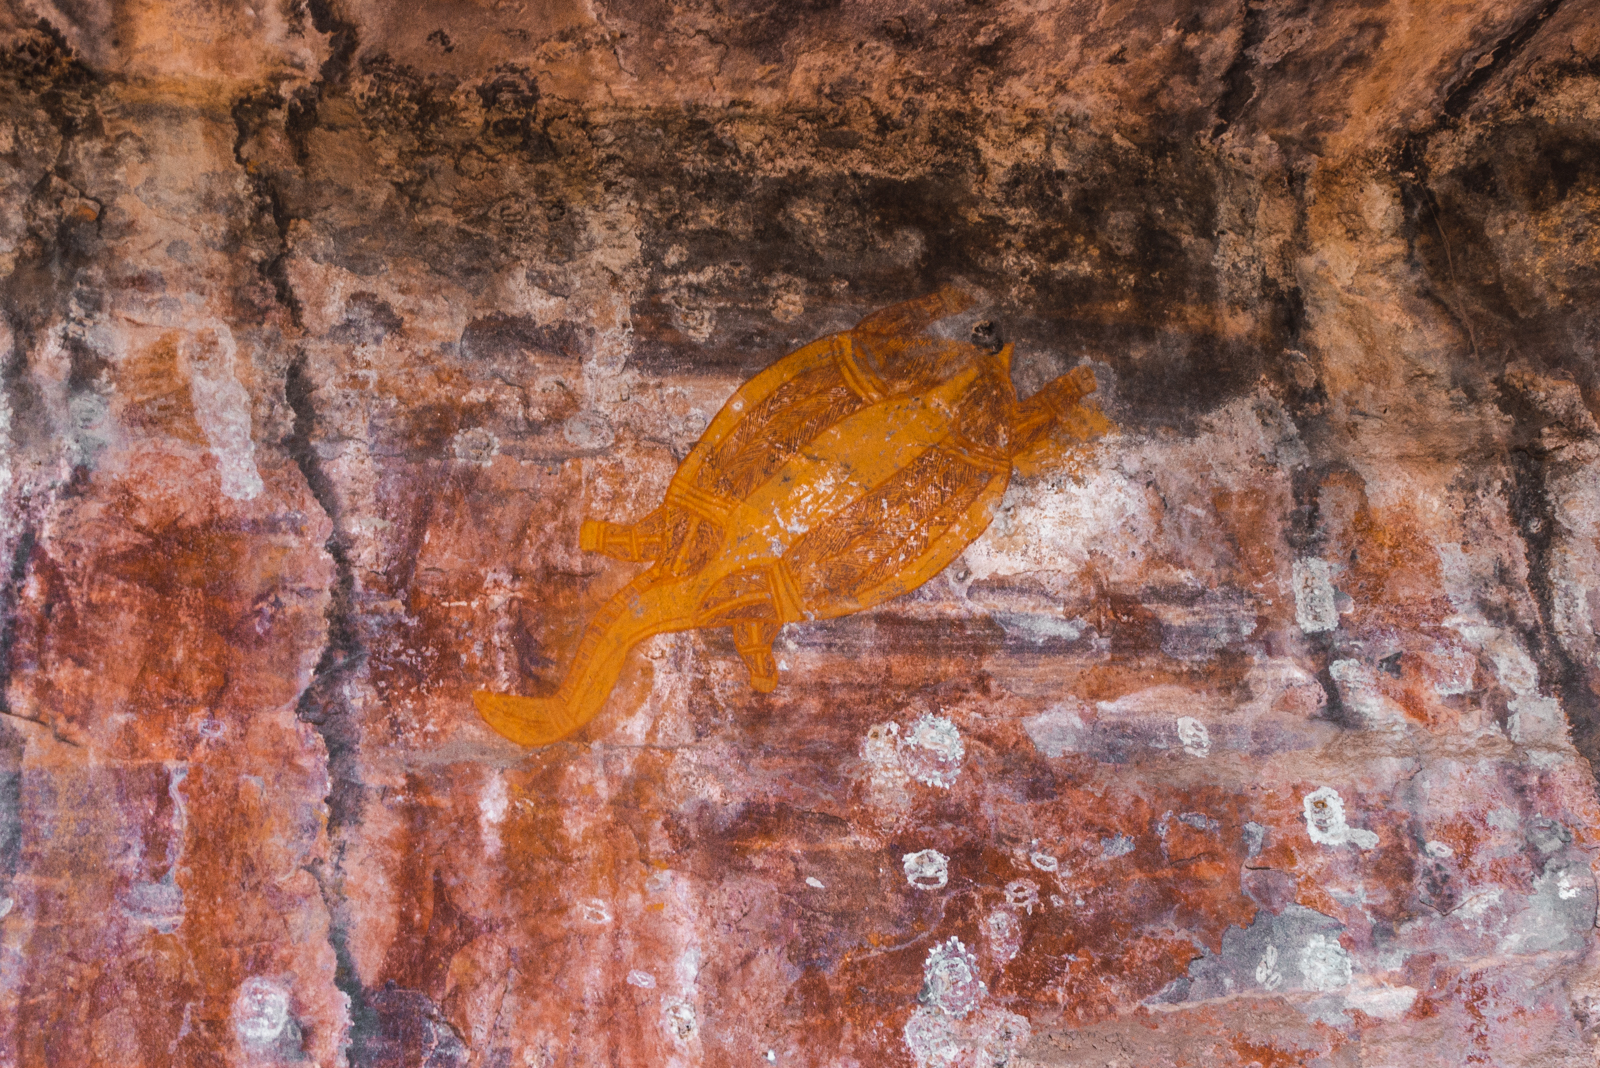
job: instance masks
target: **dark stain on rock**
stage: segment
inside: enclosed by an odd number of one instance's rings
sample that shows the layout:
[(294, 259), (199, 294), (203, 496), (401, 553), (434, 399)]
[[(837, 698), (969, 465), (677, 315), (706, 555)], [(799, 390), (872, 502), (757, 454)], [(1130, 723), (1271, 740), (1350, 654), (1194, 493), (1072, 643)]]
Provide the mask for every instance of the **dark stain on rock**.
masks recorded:
[(471, 320), (464, 330), (459, 343), (459, 352), (464, 359), (476, 362), (501, 362), (514, 365), (530, 360), (556, 356), (571, 360), (580, 359), (587, 347), (587, 338), (574, 323), (566, 322), (542, 325), (532, 318), (496, 312), (489, 315)]

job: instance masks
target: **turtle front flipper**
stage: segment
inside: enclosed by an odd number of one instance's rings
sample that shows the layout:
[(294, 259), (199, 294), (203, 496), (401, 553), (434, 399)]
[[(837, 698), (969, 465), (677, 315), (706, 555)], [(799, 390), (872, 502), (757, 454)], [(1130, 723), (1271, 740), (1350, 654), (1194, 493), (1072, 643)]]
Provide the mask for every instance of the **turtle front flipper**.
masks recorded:
[(661, 558), (667, 546), (666, 527), (661, 508), (635, 524), (622, 524), (598, 520), (584, 520), (580, 528), (579, 545), (581, 551), (599, 553), (620, 560), (631, 562), (653, 562)]
[(947, 286), (935, 292), (879, 310), (863, 318), (855, 329), (863, 333), (906, 336), (918, 333), (932, 323), (963, 311), (972, 306), (973, 297), (954, 287)]
[(499, 733), (520, 745), (546, 745), (576, 732), (599, 713), (622, 672), (628, 654), (637, 643), (657, 634), (693, 627), (692, 601), (681, 583), (663, 580), (659, 569), (650, 570), (613, 595), (587, 627), (575, 659), (556, 695), (545, 698), (532, 698), (478, 691), (473, 694), (474, 703), (484, 720)]
[(1104, 434), (1110, 427), (1110, 423), (1093, 403), (1083, 403), (1086, 398), (1098, 388), (1092, 369), (1081, 366), (1048, 383), (1019, 407), (1014, 429), (1020, 446), (1024, 447), (1053, 427), (1060, 426), (1076, 440), (1087, 441)]
[(749, 672), (751, 688), (759, 693), (770, 693), (778, 684), (777, 666), (772, 650), (772, 645), (780, 630), (780, 625), (764, 622), (741, 622), (731, 625), (735, 645)]

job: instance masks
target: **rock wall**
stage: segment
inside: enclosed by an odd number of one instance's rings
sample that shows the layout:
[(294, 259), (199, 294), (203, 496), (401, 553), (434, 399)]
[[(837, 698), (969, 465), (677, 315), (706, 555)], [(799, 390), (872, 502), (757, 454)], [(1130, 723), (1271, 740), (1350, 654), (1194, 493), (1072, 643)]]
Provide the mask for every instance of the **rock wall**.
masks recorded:
[[(0, 1063), (23, 1065), (634, 1066), (1593, 1065), (1597, 1027), (1595, 758), (1600, 747), (1600, 2), (1122, 3), (929, 0), (494, 2), (8, 0), (0, 13), (0, 711)], [(498, 738), (471, 710), (471, 690), (548, 691), (572, 655), (582, 625), (638, 568), (577, 551), (580, 519), (641, 517), (738, 383), (805, 342), (948, 283), (966, 288), (1015, 345), (1018, 391), (1087, 364), (1114, 433), (1020, 469), (989, 532), (926, 587), (864, 615), (785, 628), (775, 692), (753, 694), (725, 630), (655, 637), (636, 653), (606, 712), (572, 741), (529, 751)]]

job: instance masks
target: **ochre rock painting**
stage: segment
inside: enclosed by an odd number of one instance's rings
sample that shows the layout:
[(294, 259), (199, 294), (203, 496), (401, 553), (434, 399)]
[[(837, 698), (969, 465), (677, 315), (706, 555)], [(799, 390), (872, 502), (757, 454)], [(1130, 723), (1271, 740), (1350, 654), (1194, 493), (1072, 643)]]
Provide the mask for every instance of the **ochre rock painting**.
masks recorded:
[(1086, 397), (1097, 388), (1091, 370), (1080, 366), (1019, 403), (1011, 378), (1012, 345), (992, 345), (993, 324), (978, 323), (971, 343), (934, 338), (924, 328), (971, 306), (971, 297), (950, 288), (870, 314), (852, 330), (819, 339), (790, 354), (737, 389), (674, 476), (661, 506), (633, 525), (591, 520), (582, 525), (581, 549), (652, 565), (607, 602), (588, 626), (566, 679), (553, 697), (522, 697), (479, 691), (473, 698), (484, 719), (505, 737), (525, 745), (544, 745), (574, 733), (601, 711), (632, 647), (655, 634), (729, 626), (756, 692), (771, 692), (779, 681), (771, 644), (784, 624), (851, 615), (909, 592), (939, 573), (989, 527), (1017, 461), (1054, 432), (1079, 443), (1103, 434), (1111, 424)]
[[(1600, 1040), (1600, 225), (1600, 1), (613, 0), (581, 2), (6, 0), (0, 3), (0, 1068), (1595, 1068)], [(1095, 408), (1082, 398), (1027, 448), (1047, 380), (1092, 366)], [(475, 690), (502, 692), (500, 724), (532, 742), (596, 716), (553, 746), (508, 742), (474, 708)], [(985, 316), (1015, 345), (1012, 398), (997, 339), (970, 331)], [(624, 586), (559, 700), (587, 627)]]

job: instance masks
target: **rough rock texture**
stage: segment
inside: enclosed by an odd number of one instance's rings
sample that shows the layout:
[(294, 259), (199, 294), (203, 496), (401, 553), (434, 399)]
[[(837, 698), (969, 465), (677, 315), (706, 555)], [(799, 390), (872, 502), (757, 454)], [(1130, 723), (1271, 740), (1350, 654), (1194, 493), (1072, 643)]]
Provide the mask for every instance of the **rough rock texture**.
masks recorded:
[[(0, 43), (0, 1063), (24, 1065), (634, 1066), (1593, 1065), (1600, 1026), (1594, 759), (1600, 746), (1600, 4), (1592, 0), (1118, 3), (1084, 0), (447, 2), (6, 0)], [(1118, 431), (1081, 455), (1023, 473), (990, 532), (926, 588), (864, 616), (787, 628), (777, 692), (752, 695), (725, 632), (654, 638), (578, 741), (526, 752), (488, 732), (467, 701), (474, 687), (547, 692), (587, 618), (634, 570), (576, 550), (585, 515), (641, 516), (734, 386), (796, 345), (946, 283), (972, 290), (1017, 347), (1020, 391), (1087, 361)]]

